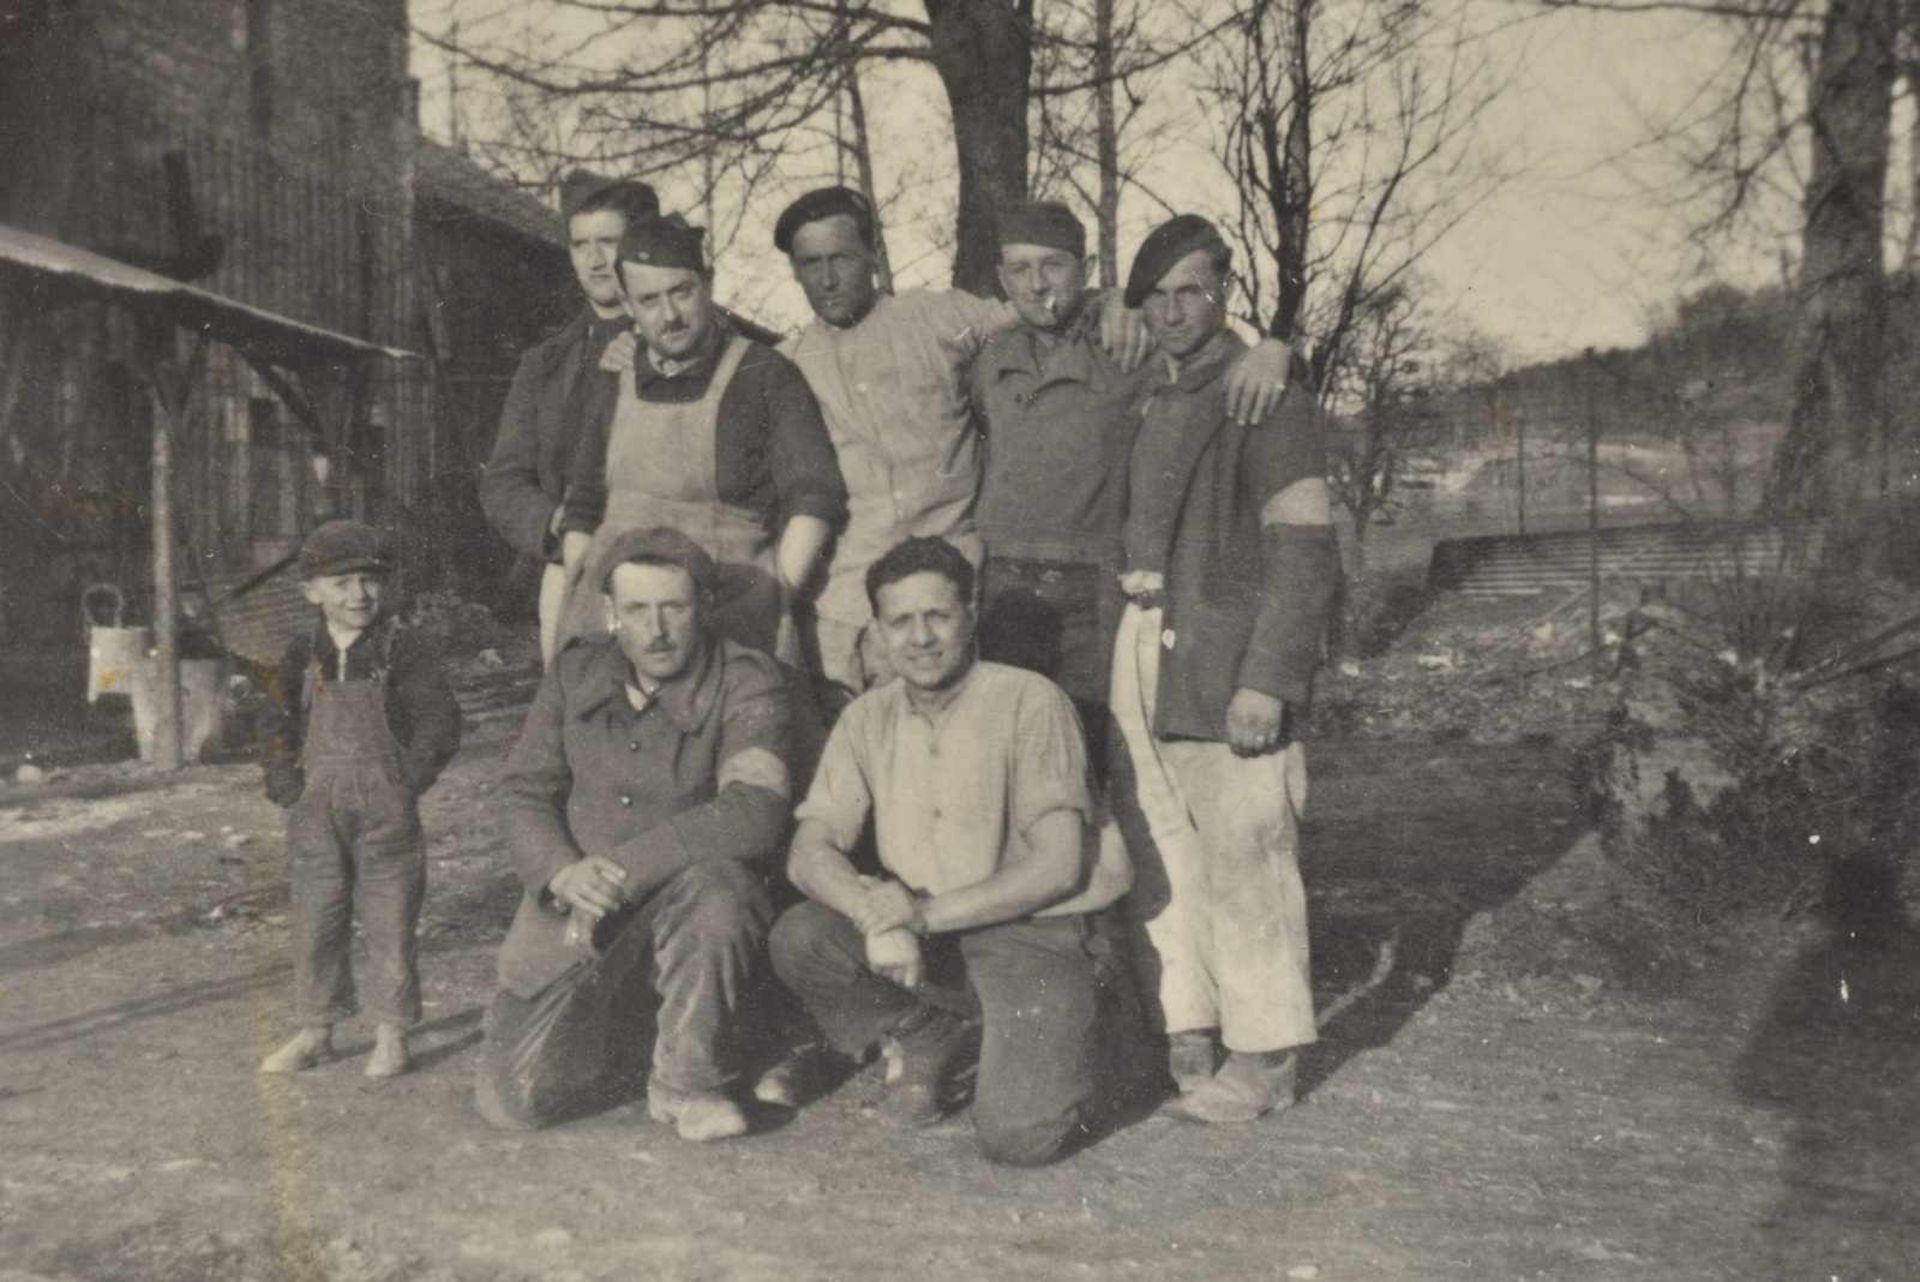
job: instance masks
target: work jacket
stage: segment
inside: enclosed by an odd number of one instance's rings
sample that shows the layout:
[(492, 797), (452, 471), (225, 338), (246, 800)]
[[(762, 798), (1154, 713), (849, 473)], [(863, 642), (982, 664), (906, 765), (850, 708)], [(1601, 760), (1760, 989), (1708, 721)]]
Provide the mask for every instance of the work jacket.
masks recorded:
[[(1212, 347), (1185, 362), (1177, 375), (1156, 385), (1142, 404), (1140, 435), (1158, 425), (1171, 429), (1179, 443), (1167, 470), (1149, 483), (1180, 485), (1182, 494), (1164, 566), (1165, 606), (1154, 731), (1159, 736), (1224, 741), (1226, 710), (1235, 690), (1244, 687), (1281, 698), (1297, 714), (1304, 709), (1320, 661), (1340, 574), (1332, 526), (1262, 527), (1262, 513), (1268, 502), (1295, 481), (1326, 474), (1322, 414), (1309, 388), (1290, 386), (1261, 423), (1248, 428), (1232, 421), (1226, 406), (1226, 375), (1246, 347), (1232, 334), (1222, 334)], [(1129, 485), (1143, 484), (1137, 467)]]
[(565, 649), (545, 677), (508, 760), (502, 795), (508, 841), (525, 892), (500, 956), (499, 978), (508, 991), (530, 998), (574, 966), (591, 962), (593, 932), (568, 932), (564, 911), (547, 889), (556, 872), (587, 855), (609, 858), (627, 870), (623, 888), (630, 904), (638, 904), (682, 868), (711, 859), (764, 860), (781, 849), (789, 829), (791, 698), (785, 678), (769, 656), (726, 640), (709, 641), (684, 674), (660, 686), (642, 709), (634, 709), (626, 691), (632, 670), (615, 640), (606, 637), (579, 641)]
[(526, 351), (519, 361), (504, 404), (492, 453), (482, 472), (478, 488), (482, 508), (490, 524), (514, 550), (537, 559), (548, 559), (553, 551), (551, 521), (564, 496), (578, 427), (569, 422), (568, 403), (578, 381), (588, 373), (585, 355), (593, 313), (584, 307), (566, 326)]

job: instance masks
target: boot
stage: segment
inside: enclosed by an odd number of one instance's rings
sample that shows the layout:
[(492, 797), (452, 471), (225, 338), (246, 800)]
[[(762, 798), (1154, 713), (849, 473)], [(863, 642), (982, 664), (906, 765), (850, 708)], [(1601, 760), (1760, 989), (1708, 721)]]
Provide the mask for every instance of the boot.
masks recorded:
[(797, 1109), (804, 1102), (828, 1090), (860, 1067), (860, 1062), (824, 1045), (804, 1044), (794, 1048), (756, 1080), (752, 1093), (757, 1102), (784, 1109)]
[(1214, 1077), (1217, 1060), (1217, 1053), (1212, 1030), (1196, 1030), (1171, 1033), (1168, 1038), (1168, 1070), (1180, 1095), (1185, 1096)]
[(1282, 1110), (1294, 1103), (1296, 1058), (1290, 1051), (1250, 1053), (1233, 1051), (1213, 1078), (1172, 1102), (1165, 1111), (1182, 1120), (1213, 1124), (1238, 1124), (1251, 1122), (1272, 1111)]
[(304, 1027), (289, 1040), (263, 1059), (258, 1071), (265, 1074), (285, 1074), (307, 1070), (332, 1057), (331, 1030), (326, 1026)]
[(405, 1029), (398, 1025), (383, 1023), (376, 1026), (374, 1049), (363, 1071), (366, 1077), (376, 1079), (391, 1078), (405, 1073), (411, 1067)]
[(741, 1108), (723, 1093), (707, 1091), (680, 1091), (652, 1082), (648, 1090), (648, 1116), (656, 1121), (673, 1124), (680, 1138), (693, 1142), (709, 1142), (746, 1134), (749, 1124)]
[(924, 1015), (909, 1016), (909, 1027), (896, 1032), (892, 1040), (899, 1052), (897, 1080), (892, 1076), (893, 1060), (888, 1061), (889, 1086), (880, 1111), (895, 1126), (910, 1129), (924, 1128), (940, 1121), (944, 1114), (944, 1095), (951, 1070), (965, 1048), (971, 1026), (959, 1016), (936, 1007), (924, 1007)]

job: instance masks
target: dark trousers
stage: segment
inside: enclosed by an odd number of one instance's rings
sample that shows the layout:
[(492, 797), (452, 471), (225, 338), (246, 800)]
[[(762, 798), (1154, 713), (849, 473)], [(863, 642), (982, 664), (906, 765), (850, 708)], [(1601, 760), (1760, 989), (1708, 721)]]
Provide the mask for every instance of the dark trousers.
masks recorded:
[(599, 1097), (619, 1087), (618, 1075), (651, 1019), (654, 1029), (650, 1081), (681, 1092), (718, 1090), (728, 1082), (730, 1041), (771, 916), (764, 887), (753, 869), (731, 860), (693, 864), (600, 931), (605, 950), (599, 958), (572, 969), (531, 999), (499, 991), (488, 1012), (477, 1089), (479, 1111), (497, 1126), (533, 1128), (585, 1110)]
[(883, 1036), (921, 1022), (929, 1005), (978, 1014), (982, 1021), (980, 1057), (971, 1113), (978, 1142), (989, 1159), (1013, 1165), (1038, 1165), (1054, 1159), (1083, 1128), (1094, 1095), (1099, 999), (1088, 921), (1079, 915), (1026, 919), (922, 941), (928, 974), (920, 991), (910, 991), (877, 976), (867, 967), (864, 938), (849, 919), (811, 900), (786, 911), (774, 926), (768, 945), (775, 973), (801, 1000), (831, 1045), (843, 1054), (858, 1056)]
[(1100, 565), (989, 556), (982, 578), (979, 642), (981, 657), (1036, 672), (1059, 684), (1073, 700), (1082, 719), (1089, 755), (1097, 776), (1103, 779), (1109, 732), (1108, 706), (1113, 641), (1122, 601), (1112, 572)]
[(294, 963), (297, 1017), (305, 1027), (331, 1026), (356, 1012), (356, 987), (349, 960), (350, 927), (357, 912), (370, 963), (358, 986), (368, 1014), (377, 1022), (411, 1026), (421, 1017), (416, 930), (425, 890), (425, 859), (416, 799), (391, 777), (378, 755), (354, 763), (331, 759), (307, 768), (304, 788), (287, 815), (291, 939)]

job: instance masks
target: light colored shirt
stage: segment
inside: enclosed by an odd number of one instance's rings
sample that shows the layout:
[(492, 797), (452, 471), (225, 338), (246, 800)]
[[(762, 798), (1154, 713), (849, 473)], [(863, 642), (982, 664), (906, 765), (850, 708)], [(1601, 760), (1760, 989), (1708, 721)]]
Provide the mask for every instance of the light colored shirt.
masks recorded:
[[(798, 820), (823, 823), (836, 847), (846, 852), (858, 842), (869, 814), (874, 818), (880, 861), (901, 883), (935, 895), (979, 883), (1028, 852), (1026, 834), (1039, 819), (1060, 809), (1078, 812), (1090, 837), (1093, 812), (1081, 726), (1068, 696), (1043, 676), (985, 660), (974, 664), (948, 702), (929, 713), (913, 705), (904, 679), (870, 690), (848, 705), (833, 728)], [(1102, 887), (1090, 883), (1087, 890), (1037, 915), (1089, 911), (1105, 904), (1088, 902)]]
[(800, 368), (820, 405), (848, 493), (848, 521), (836, 545), (816, 608), (823, 617), (857, 625), (871, 617), (863, 581), (867, 568), (895, 544), (911, 536), (946, 537), (978, 566), (982, 553), (972, 514), (981, 479), (982, 444), (970, 412), (966, 373), (989, 336), (1018, 319), (1009, 304), (982, 299), (962, 291), (911, 290), (897, 295), (880, 294), (871, 311), (856, 325), (842, 330), (817, 319), (778, 349)]

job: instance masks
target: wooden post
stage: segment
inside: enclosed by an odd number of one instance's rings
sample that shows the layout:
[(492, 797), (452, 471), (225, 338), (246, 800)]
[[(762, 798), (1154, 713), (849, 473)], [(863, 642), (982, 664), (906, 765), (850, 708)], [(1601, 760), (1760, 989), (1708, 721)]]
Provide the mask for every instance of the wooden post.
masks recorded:
[(1589, 346), (1585, 351), (1588, 484), (1589, 574), (1590, 604), (1589, 615), (1592, 664), (1596, 674), (1603, 670), (1600, 584), (1599, 524), (1598, 446), (1600, 429), (1596, 397), (1597, 363), (1595, 349)]
[(154, 764), (161, 770), (177, 770), (182, 764), (180, 720), (181, 711), (172, 504), (172, 430), (176, 407), (175, 388), (184, 381), (169, 361), (156, 360), (150, 371), (155, 407), (150, 484), (152, 545), (153, 609), (152, 619), (155, 642), (154, 681), (155, 685)]

